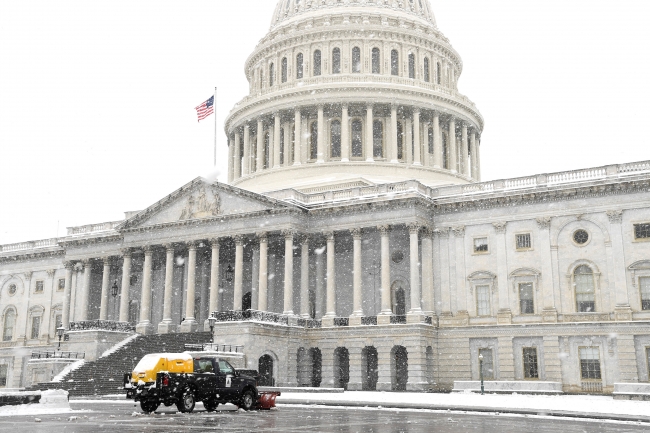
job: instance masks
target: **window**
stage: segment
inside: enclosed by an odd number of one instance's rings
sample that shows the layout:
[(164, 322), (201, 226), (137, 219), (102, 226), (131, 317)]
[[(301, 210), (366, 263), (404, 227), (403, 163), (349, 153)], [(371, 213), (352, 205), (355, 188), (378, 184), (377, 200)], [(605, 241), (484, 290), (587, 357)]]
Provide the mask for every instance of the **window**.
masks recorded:
[(526, 379), (538, 379), (539, 377), (538, 360), (537, 349), (533, 347), (531, 348), (523, 348), (523, 355), (524, 377)]
[(635, 239), (650, 239), (650, 223), (646, 223), (642, 224), (635, 224), (634, 227)]
[(331, 158), (341, 158), (341, 122), (338, 120), (333, 120), (330, 127), (331, 141)]
[(531, 243), (531, 237), (530, 233), (526, 233), (528, 234), (517, 234), (516, 237), (516, 249), (519, 250), (527, 250), (531, 249), (532, 244)]
[(475, 238), (474, 241), (474, 252), (477, 253), (485, 253), (489, 251), (488, 246), (488, 238), (486, 237), (483, 237), (479, 238)]
[(17, 292), (17, 288), (16, 284), (10, 284), (8, 288), (8, 291), (9, 295), (13, 296)]
[(352, 72), (355, 73), (360, 73), (361, 71), (361, 52), (359, 47), (354, 47), (352, 50)]
[(372, 51), (372, 73), (375, 74), (379, 74), (380, 72), (380, 52), (379, 48), (373, 48)]
[(310, 159), (316, 160), (318, 156), (318, 145), (317, 147), (318, 139), (318, 122), (316, 121), (311, 123), (310, 128)]
[(333, 52), (332, 53), (332, 74), (340, 74), (341, 72), (341, 52), (339, 48), (334, 48)]
[(490, 299), (490, 286), (486, 285), (476, 286), (477, 298), (477, 316), (491, 316)]
[(639, 277), (639, 283), (641, 295), (642, 305), (642, 310), (650, 310), (650, 277)]
[(398, 152), (397, 159), (400, 160), (404, 160), (404, 130), (402, 122), (397, 122), (397, 154)]
[(285, 129), (281, 127), (280, 132), (280, 164), (284, 166), (285, 152)]
[(230, 375), (234, 375), (235, 371), (233, 367), (227, 362), (222, 360), (219, 360), (219, 369), (222, 374)]
[(399, 74), (399, 55), (397, 50), (392, 50), (391, 53), (391, 75), (398, 76)]
[(437, 63), (436, 72), (436, 84), (440, 85), (441, 83), (441, 66), (439, 62)]
[(13, 337), (15, 324), (16, 320), (16, 315), (15, 310), (11, 309), (6, 311), (4, 320), (3, 335), (3, 341), (12, 341)]
[(304, 75), (304, 71), (303, 64), (304, 60), (302, 52), (296, 55), (296, 78), (298, 79), (302, 79)]
[(447, 140), (447, 136), (448, 135), (444, 134), (442, 136), (443, 166), (444, 169), (449, 169), (448, 146)]
[(534, 300), (533, 283), (519, 283), (519, 293), (521, 314), (534, 314)]
[(587, 231), (581, 229), (574, 232), (573, 237), (574, 242), (579, 245), (583, 245), (587, 243), (589, 239), (589, 235)]
[(288, 61), (286, 57), (282, 59), (281, 64), (281, 81), (282, 83), (286, 83), (288, 78)]
[(8, 367), (6, 364), (2, 364), (1, 366), (0, 364), (0, 387), (6, 387), (7, 385), (7, 381)]
[(269, 153), (270, 145), (270, 133), (266, 132), (264, 136), (264, 153), (263, 168), (265, 169), (269, 168), (270, 157)]
[(584, 380), (601, 380), (601, 371), (599, 355), (600, 355), (598, 347), (581, 347), (579, 351), (580, 352), (581, 374), (581, 378)]
[(274, 84), (275, 74), (275, 70), (274, 65), (272, 62), (269, 67), (269, 85), (271, 88)]
[(589, 266), (581, 265), (576, 268), (574, 272), (574, 282), (576, 293), (577, 312), (595, 312), (595, 289), (593, 272)]
[(650, 347), (647, 347), (646, 350), (646, 354), (648, 370), (649, 375), (650, 377)]
[(373, 120), (373, 156), (377, 158), (383, 158), (383, 122), (380, 120)]
[(37, 282), (36, 280), (35, 291), (35, 292), (39, 293), (44, 291), (44, 283), (42, 280), (38, 280)]
[(34, 316), (32, 317), (31, 330), (31, 339), (38, 339), (40, 334), (41, 317), (39, 316)]
[(59, 279), (58, 281), (57, 290), (59, 291), (63, 291), (65, 288), (65, 279)]
[(429, 154), (433, 154), (434, 152), (434, 140), (433, 129), (434, 128), (431, 127), (427, 128), (428, 140), (428, 152)]
[(313, 76), (320, 76), (321, 74), (321, 58), (322, 58), (320, 50), (315, 50), (313, 56)]
[(55, 317), (55, 330), (61, 327), (62, 327), (62, 316), (61, 314), (57, 314)]
[(426, 82), (430, 82), (430, 64), (429, 59), (430, 58), (426, 57), (424, 59), (424, 81)]
[(200, 359), (195, 359), (194, 364), (194, 373), (202, 374), (209, 373), (213, 373), (214, 371), (212, 361), (213, 360), (209, 358), (207, 359), (202, 359), (198, 358)]
[(352, 147), (352, 157), (363, 157), (362, 134), (362, 121), (357, 119), (352, 121), (351, 129)]
[(409, 78), (414, 79), (415, 79), (415, 55), (411, 53), (408, 56), (409, 77)]
[(488, 380), (494, 380), (494, 368), (493, 353), (492, 349), (483, 348), (485, 349), (479, 349), (479, 355), (482, 355), (483, 357), (482, 367), (483, 379)]

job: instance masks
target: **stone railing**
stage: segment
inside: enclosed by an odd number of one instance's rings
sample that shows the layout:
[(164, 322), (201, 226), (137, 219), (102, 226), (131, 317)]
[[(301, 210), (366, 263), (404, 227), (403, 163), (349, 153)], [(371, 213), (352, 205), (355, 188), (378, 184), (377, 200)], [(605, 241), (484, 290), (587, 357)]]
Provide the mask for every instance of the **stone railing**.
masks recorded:
[(214, 317), (220, 322), (239, 322), (248, 321), (270, 323), (288, 326), (294, 326), (308, 328), (321, 328), (321, 321), (319, 320), (307, 319), (276, 313), (253, 310), (237, 311), (229, 310), (231, 311), (217, 312), (212, 313), (212, 317)]
[(31, 359), (85, 359), (85, 353), (81, 352), (73, 352), (51, 351), (40, 351), (36, 352), (31, 352)]
[(68, 236), (80, 235), (100, 232), (113, 230), (124, 221), (116, 221), (114, 222), (109, 222), (73, 227), (68, 227), (67, 232)]
[(377, 316), (363, 316), (365, 317), (361, 317), (361, 324), (365, 326), (373, 326), (377, 325)]
[(391, 315), (390, 318), (390, 324), (405, 324), (407, 323), (407, 319), (406, 315)]
[(245, 347), (241, 345), (232, 345), (213, 343), (207, 343), (205, 344), (185, 344), (184, 346), (186, 350), (191, 351), (198, 351), (202, 352), (206, 351), (228, 353), (243, 353)]
[(58, 238), (52, 238), (50, 239), (24, 242), (4, 245), (0, 245), (0, 253), (7, 252), (11, 252), (32, 250), (44, 248), (58, 247)]
[(93, 321), (79, 321), (70, 323), (69, 331), (104, 331), (127, 332), (135, 332), (135, 326), (127, 322), (106, 321), (100, 320), (95, 320)]

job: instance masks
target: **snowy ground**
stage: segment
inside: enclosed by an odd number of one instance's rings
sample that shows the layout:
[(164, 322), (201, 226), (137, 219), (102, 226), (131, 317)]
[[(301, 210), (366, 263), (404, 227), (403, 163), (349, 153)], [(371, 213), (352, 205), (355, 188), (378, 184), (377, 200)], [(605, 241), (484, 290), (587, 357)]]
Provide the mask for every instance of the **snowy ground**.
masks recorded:
[(72, 413), (72, 411), (69, 404), (67, 391), (57, 390), (49, 390), (41, 392), (41, 398), (39, 403), (11, 406), (4, 406), (0, 407), (0, 417), (13, 416), (38, 415), (46, 415)]

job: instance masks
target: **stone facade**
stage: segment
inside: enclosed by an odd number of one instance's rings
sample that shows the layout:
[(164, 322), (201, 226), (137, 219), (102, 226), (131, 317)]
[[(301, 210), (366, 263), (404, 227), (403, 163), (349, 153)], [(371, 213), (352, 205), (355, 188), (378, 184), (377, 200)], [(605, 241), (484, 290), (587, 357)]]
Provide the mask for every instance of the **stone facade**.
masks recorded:
[[(484, 376), (489, 380), (559, 382), (565, 392), (613, 392), (614, 383), (648, 381), (650, 354), (650, 171), (649, 161), (480, 183), (480, 135), (484, 122), (473, 104), (456, 90), (463, 62), (437, 28), (428, 1), (395, 4), (351, 1), (327, 5), (280, 1), (269, 35), (262, 40), (245, 66), (252, 93), (233, 109), (225, 125), (229, 141), (230, 185), (195, 179), (142, 211), (127, 213), (122, 221), (69, 228), (66, 237), (0, 246), (0, 386), (19, 387), (30, 383), (37, 374), (26, 368), (31, 352), (56, 351), (58, 327), (66, 330), (62, 350), (84, 351), (96, 358), (106, 347), (91, 342), (98, 331), (121, 337), (133, 333), (189, 333), (208, 328), (207, 318), (216, 317), (216, 341), (244, 346), (247, 367), (259, 369), (266, 384), (293, 386), (344, 386), (351, 390), (452, 390), (454, 381), (478, 381), (482, 355)], [(301, 52), (304, 72), (297, 76), (294, 61)], [(373, 70), (373, 49), (379, 48), (379, 70)], [(321, 69), (316, 75), (312, 63), (320, 49)], [(398, 52), (396, 76), (389, 60), (393, 50)]]

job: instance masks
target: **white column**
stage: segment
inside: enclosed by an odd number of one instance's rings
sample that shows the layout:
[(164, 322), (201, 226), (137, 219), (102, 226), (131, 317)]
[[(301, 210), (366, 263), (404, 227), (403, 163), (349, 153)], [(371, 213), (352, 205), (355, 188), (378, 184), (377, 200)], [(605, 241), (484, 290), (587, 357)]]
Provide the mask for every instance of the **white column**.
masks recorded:
[(107, 320), (108, 316), (109, 296), (110, 283), (111, 257), (105, 257), (103, 260), (103, 266), (102, 283), (101, 294), (100, 313), (99, 320)]
[(170, 244), (166, 244), (164, 245), (166, 252), (165, 278), (163, 309), (163, 321), (158, 324), (158, 333), (161, 334), (172, 333), (176, 331), (176, 325), (172, 319), (173, 287), (174, 256), (175, 252), (174, 245)]
[(431, 228), (425, 228), (423, 233), (422, 242), (422, 295), (424, 307), (424, 315), (433, 316), (435, 311), (434, 294), (433, 254), (433, 234)]
[(406, 118), (404, 123), (405, 125), (405, 138), (403, 142), (403, 149), (406, 162), (409, 165), (413, 164), (413, 138), (412, 119)]
[(144, 248), (145, 261), (144, 261), (142, 283), (140, 313), (139, 322), (136, 327), (136, 331), (141, 334), (147, 335), (152, 333), (151, 316), (151, 308), (152, 296), (151, 287), (152, 265), (152, 249), (149, 245)]
[[(324, 314), (324, 304), (323, 306), (325, 275), (325, 267), (323, 259), (324, 259), (324, 248), (316, 248), (320, 251), (323, 251), (320, 254), (316, 253), (316, 286), (315, 290), (316, 300), (316, 319), (321, 319)], [(319, 239), (319, 245), (321, 242)]]
[(262, 171), (264, 168), (264, 162), (265, 158), (264, 151), (264, 125), (262, 120), (258, 118), (257, 125), (257, 144), (256, 167), (256, 172)]
[(185, 318), (181, 325), (181, 332), (187, 333), (197, 331), (198, 325), (194, 317), (195, 313), (195, 299), (196, 277), (196, 249), (197, 247), (195, 242), (188, 242), (188, 261), (187, 284), (187, 294), (185, 314)]
[(258, 309), (261, 311), (268, 311), (268, 238), (266, 233), (258, 233), (257, 235), (260, 247), (260, 257), (258, 281), (259, 292)]
[(479, 137), (477, 140), (476, 146), (477, 162), (477, 176), (476, 181), (480, 182), (482, 178), (481, 169), (481, 161), (480, 152), (481, 152), (480, 148), (481, 144), (480, 139)]
[(242, 173), (243, 177), (251, 173), (251, 154), (250, 131), (250, 125), (247, 123), (244, 128), (244, 151)]
[(433, 160), (434, 168), (439, 168), (443, 167), (443, 163), (442, 146), (442, 138), (440, 128), (440, 121), (438, 113), (434, 113), (433, 120), (433, 125), (434, 147), (434, 156)]
[(391, 135), (390, 146), (391, 150), (390, 153), (391, 163), (399, 163), (398, 154), (398, 131), (397, 108), (397, 104), (391, 104)]
[(457, 167), (458, 162), (457, 159), (456, 134), (455, 127), (455, 119), (452, 118), (449, 123), (448, 144), (449, 169), (454, 173), (458, 172)]
[(367, 104), (366, 124), (365, 141), (366, 147), (365, 151), (366, 155), (366, 162), (374, 162), (374, 153), (373, 146), (374, 148), (373, 137), (373, 122), (374, 118), (373, 113), (373, 108), (372, 104)]
[(623, 218), (623, 211), (619, 210), (613, 210), (606, 213), (610, 222), (611, 244), (611, 256), (610, 267), (612, 271), (610, 274), (610, 287), (614, 290), (616, 304), (615, 307), (615, 316), (617, 321), (632, 321), (632, 311), (628, 292), (625, 262), (624, 237), (622, 224)]
[(431, 167), (431, 155), (429, 151), (429, 137), (430, 125), (428, 122), (423, 124), (423, 146), (422, 146), (424, 154), (423, 165), (427, 167)]
[(301, 113), (300, 109), (295, 109), (295, 119), (294, 132), (295, 138), (294, 149), (294, 161), (293, 165), (301, 165), (302, 145), (302, 134), (301, 117)]
[(129, 322), (129, 306), (130, 300), (129, 298), (132, 256), (132, 252), (129, 248), (122, 251), (123, 257), (123, 266), (122, 277), (121, 294), (120, 305), (119, 322)]
[(413, 130), (414, 154), (414, 158), (413, 165), (422, 165), (421, 160), (421, 145), (420, 122), (420, 110), (416, 109), (413, 114)]
[[(280, 113), (275, 113), (274, 122), (275, 122), (274, 127), (274, 134), (273, 145), (274, 143), (273, 150), (274, 148), (273, 157), (273, 165), (272, 163), (273, 168), (277, 168), (281, 166), (280, 155), (281, 157), (281, 151), (280, 153), (281, 148), (280, 144), (281, 138), (281, 134)], [(286, 141), (285, 146), (286, 148)]]
[[(411, 296), (411, 307), (409, 313), (411, 315), (421, 316), (422, 311), (421, 304), (422, 299), (420, 281), (419, 252), (419, 233), (421, 226), (417, 223), (412, 223), (408, 225), (410, 240), (410, 272), (411, 288), (410, 292)], [(422, 321), (420, 317), (417, 321), (417, 322)]]
[(239, 179), (241, 176), (241, 167), (242, 163), (240, 155), (241, 155), (241, 137), (239, 132), (237, 131), (235, 134), (234, 157), (233, 174), (233, 180)]
[(86, 321), (88, 317), (89, 301), (90, 288), (91, 280), (92, 266), (91, 262), (88, 258), (87, 260), (83, 260), (84, 269), (83, 280), (81, 291), (81, 309), (78, 321)]
[(470, 135), (470, 153), (471, 177), (475, 180), (477, 180), (477, 151), (476, 138), (476, 134), (473, 130)]
[(228, 155), (228, 183), (231, 184), (234, 178), (234, 151), (235, 143), (234, 138), (230, 139), (229, 138)]
[(507, 324), (511, 323), (512, 317), (512, 311), (510, 307), (510, 303), (508, 285), (507, 252), (506, 231), (507, 223), (503, 222), (493, 223), (496, 234), (496, 239), (497, 253), (496, 257), (498, 265), (497, 268), (497, 279), (499, 300), (498, 323), (503, 324)]
[(289, 166), (289, 162), (291, 159), (291, 144), (290, 127), (290, 123), (285, 123), (283, 130), (284, 132), (284, 143), (282, 157), (282, 166)]
[(470, 176), (470, 167), (468, 158), (468, 132), (466, 124), (462, 124), (462, 140), (461, 159), (462, 159), (460, 168), (461, 168), (461, 173), (468, 177)]
[(252, 254), (251, 279), (251, 308), (254, 310), (259, 310), (259, 283), (260, 261), (260, 250), (259, 241), (255, 240), (252, 244), (253, 251)]
[(67, 330), (69, 329), (70, 315), (71, 288), (71, 286), (74, 266), (74, 262), (65, 262), (65, 281), (64, 296), (62, 312), (62, 327)]
[(350, 151), (351, 147), (350, 138), (349, 123), (348, 106), (345, 102), (342, 106), (341, 131), (341, 135), (342, 157), (341, 162), (348, 162), (350, 158)]
[(301, 239), (301, 316), (307, 319), (311, 318), (309, 308), (309, 237), (305, 235)]
[[(390, 226), (386, 225), (383, 225), (378, 227), (381, 237), (381, 311), (377, 321), (385, 324), (391, 321), (386, 317), (392, 315), (391, 298), (390, 263), (390, 242), (389, 238), (390, 232)], [(385, 319), (379, 319), (384, 315)]]
[(244, 240), (244, 236), (238, 234), (235, 238), (236, 251), (235, 266), (234, 298), (233, 310), (238, 311), (242, 310), (243, 282), (243, 266)]
[(325, 234), (327, 242), (327, 273), (326, 280), (327, 278), (326, 289), (326, 315), (323, 317), (332, 320), (336, 316), (336, 290), (335, 255), (335, 236), (334, 232), (326, 232)]
[(353, 310), (352, 317), (363, 317), (362, 294), (362, 282), (363, 278), (362, 261), (362, 229), (356, 228), (350, 231), (353, 238)]
[(317, 129), (318, 133), (317, 142), (317, 163), (324, 163), (326, 155), (325, 142), (324, 113), (324, 109), (323, 105), (318, 105)]
[(293, 261), (293, 241), (295, 232), (291, 230), (286, 230), (282, 232), (285, 240), (285, 256), (284, 279), (284, 309), (283, 314), (288, 315), (293, 315)]
[(215, 238), (210, 240), (212, 252), (211, 261), (210, 287), (209, 308), (209, 315), (219, 310), (219, 285), (220, 263), (219, 261), (220, 257), (220, 246), (219, 239)]

